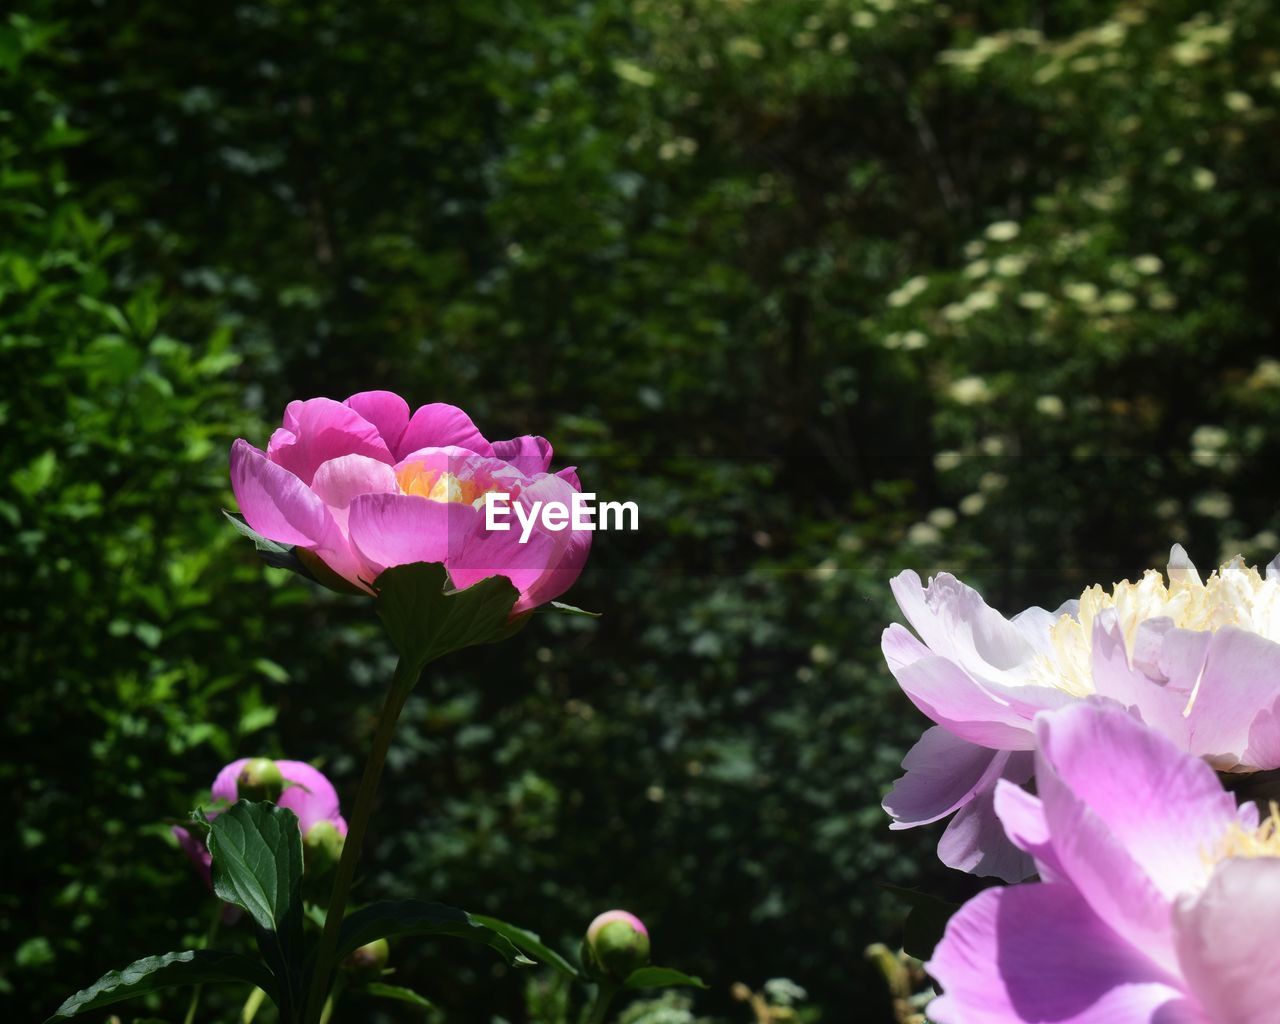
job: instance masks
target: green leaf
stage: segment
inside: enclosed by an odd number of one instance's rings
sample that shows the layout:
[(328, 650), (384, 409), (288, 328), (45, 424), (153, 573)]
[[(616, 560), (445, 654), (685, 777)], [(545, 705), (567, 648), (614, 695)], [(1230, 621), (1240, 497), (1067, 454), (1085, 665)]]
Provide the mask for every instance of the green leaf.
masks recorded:
[(569, 604), (557, 601), (552, 601), (542, 607), (547, 610), (559, 613), (595, 619), (601, 617), (601, 613), (589, 611)]
[(240, 514), (230, 512), (224, 509), (223, 514), (240, 534), (252, 540), (262, 560), (272, 567), (287, 569), (314, 581), (314, 577), (300, 559), (294, 547), (281, 544), (264, 537), (251, 528)]
[(523, 955), (510, 940), (464, 911), (433, 902), (418, 900), (378, 901), (349, 914), (343, 922), (339, 935), (337, 955), (340, 959), (361, 946), (381, 938), (436, 935), (462, 938), (487, 944), (501, 955), (513, 967), (533, 966), (534, 962)]
[(260, 950), (277, 977), (284, 979), (282, 1017), (287, 1020), (297, 994), (302, 964), (302, 901), (300, 891), (303, 869), (302, 842), (296, 816), (291, 811), (266, 802), (256, 803), (240, 800), (211, 821), (208, 843), (212, 861), (212, 883), (217, 896), (244, 909), (257, 925)]
[(947, 923), (959, 908), (959, 904), (954, 904), (918, 890), (885, 884), (884, 887), (904, 899), (911, 906), (904, 927), (903, 949), (907, 954), (920, 960), (930, 959), (936, 946), (943, 936)]
[(360, 990), (375, 997), (402, 1002), (427, 1010), (431, 1009), (433, 1004), (411, 989), (404, 987), (375, 982), (366, 985)]
[(636, 970), (629, 975), (624, 984), (625, 989), (649, 989), (681, 986), (701, 988), (707, 988), (700, 978), (688, 975), (675, 969), (655, 966), (647, 966)]
[(240, 514), (230, 512), (224, 509), (223, 514), (240, 534), (253, 541), (261, 559), (269, 566), (288, 570), (337, 592), (367, 596), (366, 592), (337, 574), (320, 558), (308, 550), (281, 544), (264, 537), (251, 528)]
[(444, 566), (438, 563), (415, 563), (386, 569), (377, 577), (377, 609), (403, 662), (416, 674), (429, 662), (445, 654), (473, 645), (495, 642), (511, 635), (526, 623), (527, 615), (511, 620), (511, 610), (518, 597), (517, 589), (505, 577), (489, 577), (463, 590), (452, 589)]
[(546, 963), (565, 974), (576, 979), (585, 979), (583, 973), (570, 961), (543, 943), (537, 934), (496, 918), (482, 915), (471, 915), (472, 920), (491, 929), (510, 940), (521, 950), (530, 954), (541, 963)]
[(118, 971), (109, 972), (92, 985), (67, 999), (44, 1024), (72, 1018), (78, 1014), (162, 989), (187, 985), (240, 982), (261, 988), (270, 993), (276, 990), (275, 979), (260, 963), (243, 955), (221, 951), (200, 950), (170, 953), (141, 959)]

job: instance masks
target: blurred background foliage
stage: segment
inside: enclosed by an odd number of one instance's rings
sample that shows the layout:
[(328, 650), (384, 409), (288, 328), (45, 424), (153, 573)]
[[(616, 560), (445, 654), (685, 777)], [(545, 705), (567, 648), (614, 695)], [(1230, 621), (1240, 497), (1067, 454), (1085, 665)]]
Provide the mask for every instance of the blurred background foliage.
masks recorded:
[[(288, 399), (381, 387), (465, 406), (490, 437), (542, 432), (600, 496), (639, 502), (641, 532), (601, 535), (572, 602), (604, 612), (599, 621), (540, 619), (511, 642), (441, 662), (410, 703), (392, 754), (358, 895), (427, 895), (526, 924), (567, 950), (596, 911), (623, 904), (650, 922), (657, 959), (703, 975), (711, 991), (631, 1008), (626, 1020), (752, 1019), (734, 993), (790, 977), (826, 1020), (890, 1020), (889, 995), (862, 953), (872, 941), (898, 942), (904, 909), (878, 882), (965, 891), (933, 863), (933, 835), (889, 832), (878, 802), (922, 723), (882, 668), (877, 636), (893, 613), (886, 580), (901, 568), (964, 573), (1002, 608), (1057, 604), (1089, 582), (1133, 576), (1181, 540), (1204, 565), (1237, 552), (1267, 561), (1280, 545), (1274, 478), (1280, 396), (1275, 240), (1280, 234), (1280, 25), (1268, 0), (936, 3), (916, 0), (441, 0), (431, 3), (242, 0), (225, 6), (23, 0), (0, 21), (0, 472), (4, 830), (0, 995), (8, 1019), (38, 1019), (71, 990), (135, 957), (199, 939), (213, 906), (166, 836), (230, 757), (263, 752), (315, 761), (350, 799), (392, 657), (367, 607), (263, 568), (222, 521), (230, 440), (263, 441)], [(561, 1020), (563, 995), (499, 971), (484, 955), (405, 942), (394, 954), (398, 983), (416, 985), (456, 1020)], [(176, 1022), (185, 1005), (171, 998), (145, 1012)]]

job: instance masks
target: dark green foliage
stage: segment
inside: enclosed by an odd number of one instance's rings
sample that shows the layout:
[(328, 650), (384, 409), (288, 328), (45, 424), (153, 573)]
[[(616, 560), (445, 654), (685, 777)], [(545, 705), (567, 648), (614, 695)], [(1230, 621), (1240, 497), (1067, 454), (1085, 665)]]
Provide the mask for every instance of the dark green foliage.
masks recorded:
[(260, 987), (268, 991), (274, 989), (274, 978), (258, 961), (239, 954), (208, 950), (197, 950), (153, 956), (142, 959), (116, 972), (110, 972), (92, 986), (68, 998), (45, 1023), (69, 1019), (85, 1012), (167, 988), (184, 988), (189, 986), (214, 983), (227, 983)]
[[(349, 803), (394, 659), (368, 597), (342, 597), (262, 564), (227, 524), (226, 450), (237, 435), (262, 445), (286, 400), (380, 387), (465, 406), (490, 438), (542, 432), (601, 499), (638, 501), (641, 532), (598, 534), (586, 574), (566, 599), (603, 617), (535, 616), (517, 637), (435, 661), (407, 705), (385, 776), (356, 899), (432, 897), (533, 925), (553, 950), (572, 950), (595, 912), (624, 905), (647, 920), (657, 962), (682, 964), (709, 984), (696, 1010), (744, 1019), (727, 987), (789, 975), (836, 1021), (853, 1005), (887, 1021), (888, 1005), (862, 948), (901, 939), (905, 905), (877, 882), (969, 891), (932, 862), (933, 833), (888, 833), (878, 801), (922, 724), (881, 666), (878, 633), (894, 612), (885, 582), (901, 568), (965, 573), (1000, 607), (1055, 606), (1087, 583), (1133, 576), (1182, 540), (1203, 568), (1227, 552), (1268, 560), (1280, 545), (1274, 466), (1280, 398), (1274, 246), (1280, 230), (1279, 23), (1264, 0), (1193, 3), (635, 0), (392, 3), (86, 4), (32, 0), (0, 25), (0, 357), (5, 492), (0, 498), (5, 756), (0, 781), (15, 805), (2, 856), (11, 877), (0, 902), (1, 978), (18, 1020), (45, 1016), (65, 985), (151, 951), (196, 943), (214, 906), (165, 835), (233, 755), (272, 754), (321, 763)], [(397, 946), (395, 978), (457, 1020), (522, 1019), (521, 980), (485, 955), (431, 959), (427, 942)], [(371, 1000), (369, 1015), (419, 1010)]]

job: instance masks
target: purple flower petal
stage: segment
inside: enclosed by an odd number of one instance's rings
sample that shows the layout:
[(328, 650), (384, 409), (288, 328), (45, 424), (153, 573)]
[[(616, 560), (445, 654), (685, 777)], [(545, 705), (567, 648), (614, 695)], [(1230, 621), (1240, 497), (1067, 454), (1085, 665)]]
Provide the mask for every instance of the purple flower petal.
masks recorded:
[(1037, 871), (1043, 881), (1058, 881), (1065, 878), (1065, 873), (1053, 848), (1052, 838), (1041, 801), (1019, 785), (1006, 780), (1000, 780), (994, 788), (994, 810), (1010, 842), (1033, 857)]
[(408, 453), (425, 448), (459, 447), (483, 456), (490, 456), (494, 454), (492, 446), (483, 436), (467, 414), (457, 407), (442, 403), (433, 403), (421, 407), (415, 411), (399, 441), (396, 450), (397, 459), (403, 459)]
[(928, 1017), (939, 1024), (1211, 1024), (1181, 994), (1174, 979), (1101, 921), (1075, 891), (1066, 885), (1036, 883), (984, 891), (965, 905), (949, 922), (943, 939), (925, 969), (941, 983), (944, 993), (928, 1006)]
[(904, 665), (900, 652), (917, 643), (902, 626), (895, 624), (887, 628), (882, 638), (882, 648), (900, 686), (910, 699), (930, 718), (953, 734), (972, 743), (997, 749), (1031, 749), (1034, 745), (1030, 714), (1021, 713), (993, 695), (951, 660), (929, 655)]
[(310, 484), (318, 467), (329, 460), (351, 454), (364, 455), (389, 464), (395, 461), (376, 427), (347, 405), (325, 398), (291, 402), (286, 410), (283, 427), (272, 436), (266, 455), (271, 461), (289, 470), (306, 484)]
[(280, 543), (310, 548), (321, 543), (330, 535), (333, 528), (332, 518), (322, 501), (293, 473), (269, 461), (263, 453), (243, 440), (235, 440), (231, 452), (231, 482), (240, 509), (250, 527), (263, 536)]
[(324, 774), (305, 762), (278, 759), (276, 763), (287, 784), (277, 804), (292, 810), (298, 817), (300, 831), (304, 837), (314, 824), (322, 820), (333, 821), (339, 828), (339, 832), (345, 836), (346, 824), (339, 812), (338, 796), (333, 786)]
[[(994, 808), (995, 784), (976, 793), (959, 811), (948, 825), (938, 845), (939, 860), (949, 867), (982, 877), (996, 877), (1008, 882), (1019, 882), (1035, 873), (1035, 864), (1032, 857), (1010, 840)], [(1007, 785), (1025, 783), (1031, 776), (1033, 759), (1030, 753), (1021, 751), (1010, 754), (1002, 754), (997, 758)]]
[(547, 472), (553, 457), (552, 447), (546, 439), (539, 436), (527, 435), (504, 441), (493, 442), (492, 448), (494, 457), (509, 462), (528, 477)]
[(949, 815), (969, 801), (975, 793), (993, 787), (1008, 757), (1003, 753), (962, 740), (938, 725), (926, 730), (904, 758), (902, 764), (907, 773), (897, 780), (883, 802), (884, 808), (894, 820), (891, 829), (902, 829), (930, 823)]
[(376, 428), (388, 450), (395, 454), (399, 449), (399, 443), (410, 419), (409, 406), (401, 396), (385, 390), (376, 390), (357, 393), (343, 402)]
[(374, 577), (388, 567), (419, 562), (450, 563), (452, 554), (461, 551), (468, 535), (482, 527), (481, 514), (471, 506), (452, 502), (441, 502), (414, 495), (394, 494), (366, 494), (355, 497), (349, 507), (348, 528), (353, 548), (370, 567)]
[(1061, 867), (1100, 917), (1142, 945), (1156, 961), (1170, 965), (1174, 957), (1168, 925), (1171, 901), (1181, 892), (1202, 882), (1206, 874), (1204, 855), (1236, 818), (1235, 802), (1222, 789), (1210, 767), (1121, 711), (1083, 703), (1037, 718), (1037, 788)]

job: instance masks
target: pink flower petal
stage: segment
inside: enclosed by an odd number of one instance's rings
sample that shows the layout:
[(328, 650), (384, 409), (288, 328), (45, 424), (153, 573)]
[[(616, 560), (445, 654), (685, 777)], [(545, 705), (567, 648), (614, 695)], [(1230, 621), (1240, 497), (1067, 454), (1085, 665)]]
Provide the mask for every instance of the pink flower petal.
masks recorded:
[(962, 740), (940, 726), (933, 726), (925, 731), (903, 760), (902, 766), (907, 772), (896, 781), (883, 802), (884, 809), (894, 819), (891, 829), (909, 828), (939, 820), (966, 804), (976, 793), (994, 785), (1004, 767), (1006, 757), (1003, 753)]
[[(571, 587), (581, 573), (589, 554), (593, 536), (592, 531), (573, 529), (572, 519), (564, 530), (552, 531), (545, 527), (540, 516), (535, 523), (534, 534), (542, 534), (539, 542), (543, 551), (537, 556), (541, 561), (542, 568), (528, 583), (520, 586), (521, 596), (513, 612), (519, 614), (557, 598)], [(571, 512), (577, 491), (563, 476), (542, 474), (532, 480), (522, 491), (517, 500), (529, 510), (537, 502), (558, 502)], [(534, 535), (530, 535), (526, 547), (534, 543)]]
[(1204, 856), (1235, 818), (1235, 801), (1222, 789), (1212, 769), (1122, 711), (1083, 703), (1037, 718), (1037, 787), (1059, 862), (1098, 915), (1147, 949), (1152, 958), (1166, 965), (1174, 960), (1168, 923), (1170, 903), (1181, 892), (1201, 884), (1207, 871)]
[(565, 549), (564, 542), (548, 532), (535, 528), (524, 543), (520, 541), (521, 527), (514, 521), (509, 531), (487, 531), (481, 527), (467, 537), (450, 562), (450, 572), (456, 586), (463, 589), (489, 577), (506, 576), (521, 594), (512, 613), (517, 614), (533, 606), (528, 595), (559, 561)]
[(328, 538), (333, 527), (332, 519), (323, 502), (293, 473), (269, 461), (262, 452), (241, 439), (233, 442), (230, 461), (232, 487), (241, 511), (248, 525), (263, 536), (279, 543), (311, 548)]
[(1182, 995), (1173, 978), (1109, 928), (1068, 885), (1034, 883), (982, 891), (953, 917), (926, 970), (941, 983), (944, 994), (929, 1004), (928, 1017), (939, 1024), (1211, 1024)]
[(1010, 842), (1033, 857), (1039, 874), (1044, 881), (1063, 880), (1065, 874), (1053, 848), (1051, 835), (1041, 801), (1018, 784), (1001, 779), (995, 786), (993, 808)]
[(240, 758), (227, 765), (219, 771), (211, 788), (211, 795), (216, 800), (231, 802), (237, 801), (238, 795), (237, 781), (240, 773), (250, 758)]
[(349, 506), (348, 529), (353, 547), (371, 568), (375, 576), (387, 567), (420, 562), (443, 563), (449, 568), (455, 554), (461, 551), (471, 533), (483, 527), (481, 514), (469, 505), (435, 501), (419, 496), (387, 493), (358, 495)]
[(1190, 731), (1182, 712), (1187, 699), (1185, 694), (1155, 681), (1142, 671), (1130, 666), (1124, 634), (1114, 613), (1108, 609), (1095, 620), (1092, 637), (1092, 674), (1097, 693), (1137, 712), (1144, 723), (1167, 736), (1182, 748), (1186, 747)]
[(310, 484), (318, 467), (329, 460), (351, 454), (364, 455), (389, 464), (395, 461), (376, 427), (350, 407), (327, 398), (317, 398), (306, 401), (291, 402), (286, 410), (283, 428), (273, 434), (267, 454), (271, 461), (289, 470), (306, 484)]
[(528, 477), (547, 472), (553, 457), (552, 447), (546, 439), (539, 436), (527, 435), (505, 441), (493, 442), (493, 457), (509, 462)]
[(1280, 905), (1280, 858), (1229, 859), (1218, 866), (1204, 891), (1179, 901), (1175, 914), (1179, 960), (1190, 987), (1213, 1021), (1247, 1024), (1275, 1021), (1280, 1014)]
[(494, 454), (493, 447), (483, 436), (466, 413), (454, 406), (442, 403), (433, 403), (421, 407), (415, 411), (398, 443), (396, 450), (397, 458), (402, 459), (408, 453), (424, 448), (442, 448), (452, 446), (466, 449), (479, 455), (490, 456)]
[(1229, 768), (1239, 763), (1249, 743), (1250, 727), (1261, 710), (1271, 707), (1280, 686), (1280, 645), (1257, 634), (1227, 625), (1214, 634), (1209, 644), (1204, 667), (1188, 718), (1190, 730), (1190, 750), (1208, 758), (1218, 768)]
[(884, 632), (882, 646), (899, 685), (916, 706), (935, 722), (960, 738), (976, 744), (1004, 750), (1031, 749), (1034, 745), (1029, 714), (1020, 712), (985, 689), (953, 662), (937, 656), (922, 657), (908, 665), (900, 663), (894, 653), (909, 645), (902, 635), (907, 631), (895, 623)]
[[(951, 868), (982, 877), (996, 877), (1008, 882), (1019, 882), (1034, 873), (1035, 866), (1032, 858), (1009, 839), (994, 808), (994, 783), (974, 794), (949, 823), (938, 844), (938, 856), (942, 863)], [(993, 764), (1002, 767), (1001, 776), (1009, 786), (1026, 782), (1032, 774), (1032, 755), (1028, 752), (1001, 753)]]
[(949, 658), (980, 678), (989, 678), (1024, 666), (1034, 660), (1039, 651), (1028, 639), (1024, 632), (1036, 621), (1034, 617), (1016, 626), (985, 603), (978, 592), (947, 573), (938, 574), (925, 589), (916, 573), (907, 570), (891, 580), (891, 588), (903, 613), (924, 642), (937, 655)]
[(361, 455), (346, 455), (324, 463), (317, 469), (311, 487), (314, 493), (331, 508), (346, 509), (359, 494), (376, 493), (393, 493), (397, 491), (396, 473), (391, 466), (383, 462)]
[[(287, 783), (277, 805), (291, 809), (298, 817), (300, 831), (304, 837), (314, 824), (323, 820), (333, 821), (336, 825), (341, 818), (337, 793), (328, 779), (319, 771), (305, 762), (286, 760), (276, 760), (277, 764)], [(339, 830), (345, 835), (345, 820)]]
[(410, 416), (409, 406), (401, 396), (389, 391), (376, 390), (357, 393), (343, 402), (376, 428), (388, 450), (394, 453), (398, 450), (399, 442), (408, 424)]
[(1280, 697), (1270, 707), (1258, 713), (1250, 726), (1247, 746), (1242, 761), (1245, 765), (1258, 770), (1267, 771), (1280, 768)]

